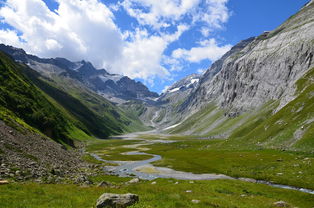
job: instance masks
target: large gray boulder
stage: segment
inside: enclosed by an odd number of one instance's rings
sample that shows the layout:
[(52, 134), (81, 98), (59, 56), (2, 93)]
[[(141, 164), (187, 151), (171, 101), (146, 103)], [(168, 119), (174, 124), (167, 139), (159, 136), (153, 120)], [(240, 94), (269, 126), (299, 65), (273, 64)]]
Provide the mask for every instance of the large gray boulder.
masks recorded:
[(132, 194), (131, 193), (125, 194), (121, 194), (103, 193), (105, 194), (101, 195), (97, 201), (96, 206), (96, 208), (124, 208), (132, 205), (139, 201), (139, 199), (138, 195)]

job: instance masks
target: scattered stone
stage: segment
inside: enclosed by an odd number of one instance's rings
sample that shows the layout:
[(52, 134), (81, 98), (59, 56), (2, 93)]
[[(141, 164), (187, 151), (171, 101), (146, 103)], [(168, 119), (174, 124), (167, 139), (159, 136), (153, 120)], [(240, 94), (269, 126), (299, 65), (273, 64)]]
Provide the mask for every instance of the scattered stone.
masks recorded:
[(287, 202), (283, 201), (277, 201), (276, 203), (275, 201), (273, 205), (276, 207), (289, 207), (289, 204)]
[(179, 184), (179, 182), (175, 182), (175, 184)]
[(105, 181), (100, 182), (97, 186), (98, 187), (108, 187), (112, 186), (112, 183)]
[(186, 193), (192, 193), (192, 190), (186, 190)]
[(9, 183), (9, 181), (5, 180), (0, 180), (0, 185), (10, 184)]
[(200, 200), (196, 200), (194, 199), (193, 198), (192, 203), (196, 204), (200, 203)]
[(119, 207), (120, 208), (124, 208), (132, 205), (138, 202), (139, 200), (139, 199), (138, 195), (132, 194), (131, 193), (125, 194), (119, 194), (103, 193), (105, 194), (101, 195), (97, 201), (96, 206), (96, 208), (115, 208)]
[(239, 178), (239, 180), (247, 182), (256, 183), (257, 181), (258, 180), (247, 178)]
[(131, 184), (138, 183), (140, 182), (140, 179), (138, 178), (134, 178), (132, 179), (127, 183)]

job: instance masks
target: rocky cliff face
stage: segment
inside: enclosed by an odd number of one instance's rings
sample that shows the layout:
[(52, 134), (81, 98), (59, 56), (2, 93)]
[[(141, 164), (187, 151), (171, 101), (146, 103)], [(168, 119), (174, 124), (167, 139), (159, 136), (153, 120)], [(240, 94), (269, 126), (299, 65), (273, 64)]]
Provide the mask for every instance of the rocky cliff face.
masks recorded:
[(295, 86), (295, 82), (303, 76), (308, 70), (314, 66), (313, 56), (314, 52), (314, 2), (312, 1), (305, 6), (295, 15), (291, 17), (283, 24), (273, 31), (265, 33), (258, 37), (249, 39), (240, 43), (213, 65), (203, 76), (198, 87), (181, 107), (181, 112), (195, 112), (205, 105), (210, 102), (214, 102), (219, 106), (230, 111), (238, 112), (240, 113), (260, 106), (271, 100), (280, 100), (280, 104), (277, 110), (281, 108), (294, 98)]

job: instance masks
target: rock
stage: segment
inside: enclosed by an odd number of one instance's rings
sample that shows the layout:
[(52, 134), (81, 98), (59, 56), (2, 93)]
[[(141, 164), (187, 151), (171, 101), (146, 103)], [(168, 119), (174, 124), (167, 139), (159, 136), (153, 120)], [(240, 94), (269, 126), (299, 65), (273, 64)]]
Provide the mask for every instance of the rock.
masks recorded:
[(276, 207), (289, 207), (289, 204), (287, 202), (283, 201), (278, 201), (272, 204)]
[(107, 208), (105, 207), (112, 208), (124, 208), (132, 205), (138, 202), (139, 200), (139, 199), (138, 195), (132, 194), (131, 193), (125, 194), (121, 194), (103, 193), (105, 194), (101, 195), (97, 201), (96, 206), (96, 208)]
[(192, 190), (186, 190), (186, 193), (192, 193)]
[(134, 178), (132, 179), (127, 183), (131, 184), (138, 183), (140, 182), (140, 179), (138, 178)]
[(239, 180), (247, 182), (256, 183), (257, 181), (258, 180), (247, 178), (239, 178)]
[(154, 185), (156, 184), (156, 183), (155, 181), (150, 184)]
[(0, 180), (0, 185), (10, 184), (9, 183), (9, 181), (5, 180)]
[(98, 187), (108, 187), (112, 186), (112, 183), (105, 181), (100, 182), (97, 186)]
[(200, 203), (200, 200), (196, 200), (194, 199), (193, 198), (192, 203), (196, 204)]

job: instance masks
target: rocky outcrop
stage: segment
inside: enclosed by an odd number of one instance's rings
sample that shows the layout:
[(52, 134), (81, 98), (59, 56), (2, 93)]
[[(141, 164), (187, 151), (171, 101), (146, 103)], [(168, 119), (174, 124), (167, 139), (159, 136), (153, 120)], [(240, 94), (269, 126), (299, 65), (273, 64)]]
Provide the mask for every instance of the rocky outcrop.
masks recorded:
[(312, 0), (308, 5), (303, 8), (295, 15), (291, 17), (283, 24), (273, 31), (265, 33), (258, 37), (249, 39), (240, 43), (214, 64), (203, 76), (198, 87), (184, 103), (181, 107), (181, 112), (192, 113), (197, 111), (203, 106), (210, 102), (215, 102), (219, 107), (237, 112), (242, 112), (254, 109), (272, 100), (279, 100), (280, 104), (277, 110), (283, 107), (294, 98), (295, 90), (295, 82), (303, 76), (308, 70), (314, 66), (313, 55), (314, 57), (314, 4)]
[(129, 194), (119, 194), (103, 193), (105, 194), (101, 195), (97, 201), (96, 206), (96, 208), (124, 208), (132, 205), (138, 202), (139, 200), (139, 199), (138, 195), (127, 193)]

